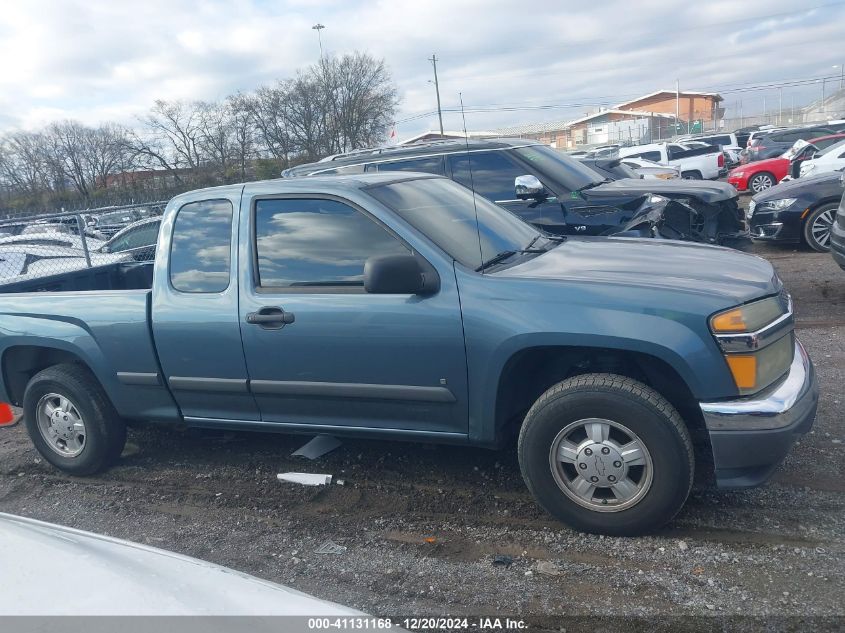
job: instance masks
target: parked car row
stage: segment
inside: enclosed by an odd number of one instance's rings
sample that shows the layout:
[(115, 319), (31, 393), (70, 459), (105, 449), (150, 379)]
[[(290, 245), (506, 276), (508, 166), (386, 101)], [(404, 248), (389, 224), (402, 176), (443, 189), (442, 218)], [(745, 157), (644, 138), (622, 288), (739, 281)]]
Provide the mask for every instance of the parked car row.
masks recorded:
[(135, 222), (119, 230), (106, 241), (100, 232), (85, 230), (81, 236), (76, 218), (72, 218), (72, 222), (66, 222), (64, 217), (43, 218), (28, 224), (21, 223), (4, 225), (0, 224), (0, 284), (10, 284), (129, 261), (147, 261), (153, 259), (161, 220), (159, 215)]
[[(838, 166), (845, 166), (845, 154), (845, 132), (806, 140), (801, 139), (779, 156), (742, 165), (730, 171), (727, 180), (739, 191), (747, 191), (758, 193), (767, 189), (787, 178), (795, 178), (811, 172), (835, 171)], [(823, 158), (820, 168), (818, 163), (808, 170), (805, 166), (813, 162), (817, 158)]]
[[(444, 175), (472, 189), (478, 194), (506, 208), (524, 220), (552, 235), (615, 235), (670, 238), (743, 248), (750, 246), (750, 235), (744, 213), (739, 209), (736, 190), (724, 183), (637, 178), (627, 167), (613, 159), (585, 159), (581, 161), (537, 142), (515, 139), (492, 140), (446, 140), (418, 145), (357, 151), (285, 170), (282, 177), (405, 171)], [(678, 161), (696, 165), (712, 162), (714, 171), (721, 155), (718, 151), (679, 148)], [(664, 147), (667, 152), (677, 151)]]

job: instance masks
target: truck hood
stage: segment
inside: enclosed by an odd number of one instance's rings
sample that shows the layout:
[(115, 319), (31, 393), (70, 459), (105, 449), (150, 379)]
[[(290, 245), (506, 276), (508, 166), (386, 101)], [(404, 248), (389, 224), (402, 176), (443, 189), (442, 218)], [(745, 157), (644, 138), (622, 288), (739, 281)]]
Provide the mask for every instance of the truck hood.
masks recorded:
[(687, 196), (692, 197), (707, 203), (713, 203), (731, 199), (737, 195), (735, 189), (727, 183), (712, 181), (672, 180), (622, 179), (605, 183), (587, 191), (592, 195), (600, 195), (604, 193), (615, 195), (622, 193), (663, 195), (667, 197)]
[(629, 286), (636, 285), (682, 292), (714, 295), (729, 299), (732, 305), (743, 303), (779, 292), (781, 284), (773, 268), (766, 260), (731, 249), (679, 241), (650, 239), (588, 237), (571, 237), (560, 245), (537, 257), (494, 273), (500, 277), (610, 283)]

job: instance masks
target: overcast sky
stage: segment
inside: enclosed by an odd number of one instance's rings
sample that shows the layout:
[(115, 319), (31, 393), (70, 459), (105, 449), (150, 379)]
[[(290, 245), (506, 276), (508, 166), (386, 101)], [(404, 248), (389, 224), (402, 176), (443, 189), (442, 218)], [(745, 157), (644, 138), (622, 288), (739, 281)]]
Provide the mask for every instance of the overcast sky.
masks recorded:
[[(310, 27), (318, 22), (326, 26), (322, 33), (324, 51), (337, 54), (361, 49), (386, 60), (402, 96), (396, 127), (399, 138), (437, 127), (435, 95), (429, 58), (436, 51), (443, 108), (456, 107), (460, 91), (466, 106), (518, 107), (574, 104), (567, 109), (507, 111), (467, 114), (468, 129), (484, 129), (546, 120), (573, 119), (595, 109), (681, 82), (681, 89), (722, 91), (730, 117), (742, 99), (745, 115), (761, 110), (763, 97), (775, 108), (779, 91), (729, 92), (743, 85), (837, 75), (845, 59), (845, 2), (766, 0), (675, 2), (667, 0), (611, 0), (606, 2), (454, 0), (395, 0), (360, 2), (349, 0), (139, 0), (7, 0), (0, 10), (0, 129), (33, 128), (56, 119), (73, 118), (93, 125), (108, 120), (130, 124), (157, 99), (216, 99), (291, 75), (319, 58), (317, 33)], [(820, 84), (783, 89), (783, 107), (821, 96)], [(446, 129), (460, 129), (460, 114), (444, 114)], [(838, 88), (838, 78), (827, 81), (828, 92)]]

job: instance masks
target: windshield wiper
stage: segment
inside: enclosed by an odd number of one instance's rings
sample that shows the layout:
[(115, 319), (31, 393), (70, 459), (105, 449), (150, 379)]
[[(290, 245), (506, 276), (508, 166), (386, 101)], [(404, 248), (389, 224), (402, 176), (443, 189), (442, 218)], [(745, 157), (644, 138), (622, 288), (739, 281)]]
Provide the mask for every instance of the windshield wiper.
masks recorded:
[(511, 250), (507, 250), (499, 253), (493, 257), (485, 261), (477, 268), (476, 267), (476, 272), (481, 272), (487, 268), (496, 264), (500, 263), (509, 258), (517, 254), (518, 251)]
[(590, 189), (607, 183), (612, 182), (608, 177), (600, 181), (590, 183), (584, 186), (577, 190), (578, 192)]

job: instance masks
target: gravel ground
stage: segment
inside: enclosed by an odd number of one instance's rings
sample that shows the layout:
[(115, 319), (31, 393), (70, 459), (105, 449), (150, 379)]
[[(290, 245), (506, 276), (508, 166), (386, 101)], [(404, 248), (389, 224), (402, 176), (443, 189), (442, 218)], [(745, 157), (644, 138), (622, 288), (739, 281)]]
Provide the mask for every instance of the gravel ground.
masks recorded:
[[(785, 615), (794, 616), (845, 615), (845, 414), (845, 275), (828, 256), (786, 248), (756, 248), (776, 266), (796, 300), (799, 334), (816, 362), (823, 395), (814, 431), (799, 442), (768, 486), (754, 490), (729, 492), (698, 486), (671, 527), (654, 536), (632, 539), (582, 535), (559, 525), (534, 504), (523, 485), (513, 450), (499, 451), (372, 441), (351, 441), (314, 463), (288, 456), (304, 441), (294, 436), (145, 429), (133, 431), (121, 464), (101, 476), (83, 479), (65, 476), (39, 458), (20, 425), (0, 433), (0, 510), (142, 542), (216, 562), (376, 614), (518, 614), (541, 626), (552, 615)], [(332, 473), (345, 484), (316, 489), (278, 483), (275, 474), (291, 470)], [(328, 538), (348, 548), (340, 555), (317, 554), (313, 551)], [(493, 565), (494, 556), (510, 556), (510, 566)]]

